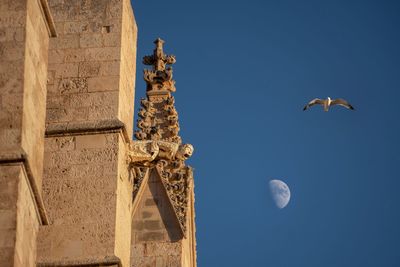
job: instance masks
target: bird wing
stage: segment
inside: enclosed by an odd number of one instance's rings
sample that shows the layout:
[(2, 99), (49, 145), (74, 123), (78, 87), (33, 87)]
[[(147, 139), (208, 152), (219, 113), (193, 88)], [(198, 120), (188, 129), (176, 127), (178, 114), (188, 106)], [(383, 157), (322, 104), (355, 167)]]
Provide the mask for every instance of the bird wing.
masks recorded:
[(336, 100), (332, 100), (331, 105), (339, 105), (345, 107), (349, 109), (354, 110), (354, 107), (347, 102), (346, 100), (342, 99), (334, 99)]
[(314, 105), (319, 104), (323, 104), (324, 102), (324, 101), (318, 98), (316, 98), (312, 100), (302, 109), (305, 110)]

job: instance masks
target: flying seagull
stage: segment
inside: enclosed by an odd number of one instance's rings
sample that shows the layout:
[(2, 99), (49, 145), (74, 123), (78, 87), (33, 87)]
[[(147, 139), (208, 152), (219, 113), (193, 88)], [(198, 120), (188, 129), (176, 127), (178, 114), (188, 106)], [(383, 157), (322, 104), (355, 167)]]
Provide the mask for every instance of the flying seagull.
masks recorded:
[(339, 105), (345, 107), (349, 109), (354, 110), (353, 106), (350, 105), (346, 100), (342, 99), (335, 99), (333, 100), (329, 97), (326, 98), (328, 99), (322, 99), (316, 98), (310, 101), (303, 109), (304, 110), (308, 109), (309, 108), (314, 105), (318, 104), (323, 105), (324, 109), (324, 111), (328, 111), (330, 106), (337, 105)]

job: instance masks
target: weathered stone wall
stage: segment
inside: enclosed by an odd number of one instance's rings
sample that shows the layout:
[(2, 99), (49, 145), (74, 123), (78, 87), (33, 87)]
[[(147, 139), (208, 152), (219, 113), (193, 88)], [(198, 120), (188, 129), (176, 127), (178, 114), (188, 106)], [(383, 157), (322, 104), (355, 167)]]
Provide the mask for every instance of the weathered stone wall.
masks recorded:
[(36, 256), (36, 243), (38, 228), (40, 223), (35, 205), (34, 198), (26, 175), (21, 168), (18, 184), (18, 189), (19, 197), (17, 203), (17, 224), (16, 230), (17, 234), (15, 243), (14, 266), (35, 266)]
[(45, 151), (45, 163), (43, 193), (45, 205), (47, 209), (51, 225), (41, 227), (38, 247), (39, 253), (38, 262), (78, 261), (82, 262), (99, 259), (114, 257), (114, 249), (117, 188), (118, 180), (116, 176), (118, 164), (119, 133), (108, 134), (84, 135), (46, 138)]
[(120, 260), (123, 266), (129, 265), (132, 187), (125, 160), (125, 141), (121, 133), (97, 133), (99, 134), (52, 137), (46, 138), (45, 147), (45, 162), (43, 192), (44, 200), (51, 224), (40, 228), (38, 247), (39, 255), (38, 260), (39, 264), (69, 263), (73, 264), (118, 262)]
[(24, 71), (25, 39), (25, 29), (27, 16), (26, 1), (1, 1), (0, 4), (0, 86), (0, 151), (19, 150), (21, 146), (22, 134), (22, 128), (24, 81)]
[(119, 106), (119, 111), (118, 118), (125, 124), (128, 135), (131, 138), (133, 134), (133, 122), (134, 106), (131, 100), (134, 99), (134, 89), (135, 81), (136, 65), (136, 53), (131, 51), (136, 51), (137, 35), (137, 27), (131, 5), (129, 0), (123, 0), (122, 18), (121, 55), (120, 83)]
[(47, 102), (47, 124), (53, 129), (64, 128), (66, 124), (86, 123), (117, 119), (124, 123), (129, 133), (132, 127), (134, 89), (136, 38), (136, 27), (131, 6), (129, 0), (98, 0), (94, 1), (88, 0), (83, 1), (73, 0), (68, 1), (50, 0), (49, 4), (55, 20), (59, 36), (50, 42), (49, 59), (49, 76)]
[(43, 153), (46, 95), (48, 36), (47, 26), (38, 1), (17, 0), (19, 1), (2, 1), (0, 13), (0, 96), (1, 102), (0, 107), (0, 151), (12, 151), (25, 152), (30, 166), (30, 170), (40, 192), (43, 158)]
[(0, 257), (1, 261), (0, 262), (2, 266), (13, 266), (13, 261), (15, 249), (16, 233), (16, 224), (17, 204), (16, 206), (18, 195), (18, 184), (20, 169), (15, 166), (7, 166), (1, 165), (0, 168)]
[(129, 237), (131, 236), (131, 229), (132, 219), (131, 215), (132, 207), (132, 176), (128, 172), (128, 168), (126, 160), (127, 155), (126, 150), (127, 147), (124, 139), (120, 137), (118, 143), (119, 147), (118, 152), (118, 159), (117, 188), (116, 210), (115, 223), (115, 252), (117, 256), (121, 259), (122, 266), (129, 266), (130, 262), (130, 248), (131, 242)]
[(181, 266), (182, 256), (182, 235), (179, 224), (174, 214), (173, 210), (160, 179), (154, 168), (149, 175), (148, 183), (142, 186), (145, 186), (144, 191), (140, 198), (138, 206), (133, 215), (132, 231), (131, 266), (134, 267), (148, 266), (171, 267), (177, 267)]
[(0, 1), (0, 223), (0, 266), (35, 266), (36, 254), (36, 237), (39, 223), (46, 222), (46, 217), (41, 202), (40, 189), (42, 181), (43, 152), (45, 117), (47, 66), (47, 56), (51, 19), (46, 11), (46, 1), (15, 0), (15, 1)]
[[(55, 20), (58, 36), (49, 40), (49, 34), (55, 36), (54, 26), (45, 0), (0, 1), (0, 266), (76, 266), (153, 266), (162, 267), (195, 266), (194, 209), (191, 201), (187, 223), (188, 231), (184, 239), (179, 223), (159, 177), (154, 168), (137, 202), (132, 224), (132, 179), (126, 160), (126, 150), (132, 136), (133, 122), (137, 29), (131, 5), (129, 0), (49, 0), (52, 13)], [(45, 201), (48, 217), (43, 206), (41, 192)], [(40, 228), (38, 245), (35, 241)]]
[(14, 164), (0, 165), (0, 266), (35, 266), (36, 254), (36, 237), (39, 225), (39, 219), (35, 204), (33, 195), (29, 185), (28, 179), (24, 170), (24, 166), (20, 163)]
[(126, 160), (126, 147), (132, 132), (136, 54), (136, 26), (129, 0), (72, 0), (66, 1), (50, 0), (49, 4), (59, 33), (57, 38), (50, 41), (49, 60), (45, 152), (43, 194), (51, 225), (39, 227), (38, 266), (66, 264), (77, 266), (84, 264), (118, 264), (129, 267), (130, 251), (132, 188)]
[(36, 181), (40, 195), (41, 190), (43, 166), (44, 137), (44, 133), (46, 102), (46, 91), (48, 55), (48, 49), (49, 41), (47, 28), (41, 11), (39, 5), (39, 1), (27, 1), (28, 4), (27, 11), (25, 53), (24, 85), (22, 129), (22, 147), (27, 154), (28, 161), (29, 161), (32, 174)]

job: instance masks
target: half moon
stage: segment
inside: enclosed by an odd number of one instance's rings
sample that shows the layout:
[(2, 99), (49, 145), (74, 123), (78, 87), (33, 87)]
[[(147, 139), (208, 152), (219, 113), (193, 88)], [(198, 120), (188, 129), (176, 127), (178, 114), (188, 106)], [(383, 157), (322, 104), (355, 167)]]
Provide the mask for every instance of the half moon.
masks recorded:
[(287, 184), (280, 180), (270, 180), (269, 185), (270, 190), (272, 198), (278, 208), (281, 209), (285, 207), (289, 203), (291, 194), (290, 191), (289, 186), (288, 188)]

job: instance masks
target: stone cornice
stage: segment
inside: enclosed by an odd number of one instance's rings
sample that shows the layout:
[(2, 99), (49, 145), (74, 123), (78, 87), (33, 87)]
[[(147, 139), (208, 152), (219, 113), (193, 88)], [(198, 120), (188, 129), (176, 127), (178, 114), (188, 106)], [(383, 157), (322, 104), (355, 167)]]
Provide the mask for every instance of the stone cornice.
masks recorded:
[(111, 120), (91, 121), (73, 122), (71, 123), (47, 124), (45, 134), (46, 137), (66, 136), (75, 135), (83, 135), (103, 133), (110, 133), (121, 132), (124, 139), (125, 143), (131, 143), (131, 138), (128, 134), (124, 123), (117, 119), (109, 119)]
[(96, 259), (82, 260), (70, 261), (66, 260), (62, 261), (44, 262), (37, 262), (37, 267), (71, 267), (75, 266), (88, 267), (112, 266), (121, 266), (121, 259), (116, 256), (110, 256), (103, 259)]
[(44, 17), (46, 24), (47, 29), (50, 37), (57, 37), (57, 34), (54, 21), (52, 17), (48, 3), (48, 1), (46, 0), (39, 0), (39, 5), (41, 9), (43, 17)]
[(33, 176), (26, 152), (21, 149), (10, 151), (0, 151), (0, 165), (12, 165), (21, 164), (26, 174), (25, 176), (28, 180), (27, 182), (29, 186), (30, 190), (35, 201), (35, 207), (39, 217), (41, 225), (48, 225), (49, 223), (43, 200), (38, 188), (35, 178)]

